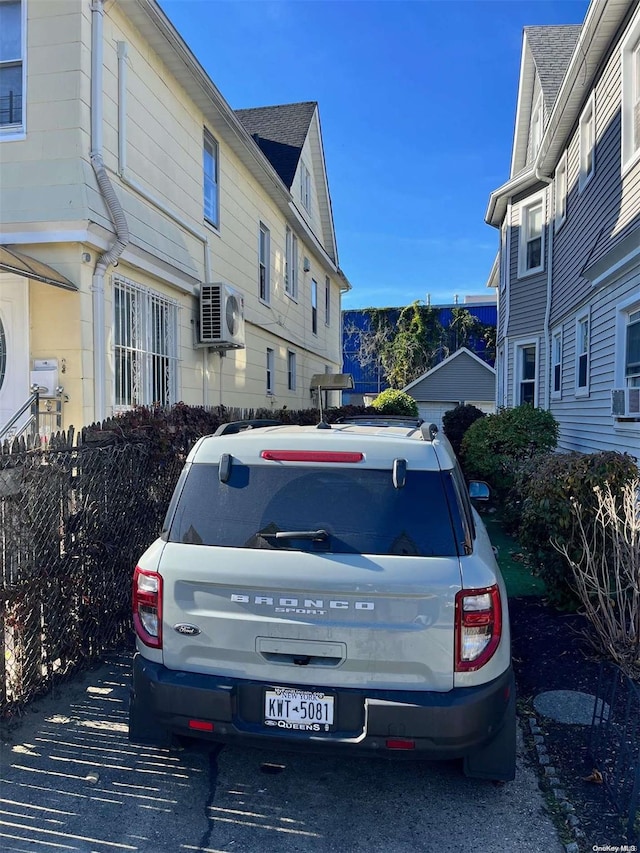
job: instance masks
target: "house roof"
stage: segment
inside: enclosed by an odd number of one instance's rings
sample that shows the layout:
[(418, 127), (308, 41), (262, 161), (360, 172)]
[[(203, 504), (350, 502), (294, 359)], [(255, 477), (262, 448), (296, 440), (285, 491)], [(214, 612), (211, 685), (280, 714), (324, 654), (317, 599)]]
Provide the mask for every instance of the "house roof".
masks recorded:
[[(512, 177), (500, 187), (491, 193), (485, 219), (486, 223), (499, 227), (504, 217), (509, 199), (515, 193), (531, 188), (543, 178), (552, 176), (586, 100), (590, 93), (601, 62), (609, 49), (632, 5), (630, 0), (591, 0), (583, 25), (579, 29), (578, 35), (553, 103), (536, 159), (522, 170), (530, 113), (521, 115), (521, 110), (529, 99), (532, 89), (533, 52), (529, 43), (529, 30), (533, 31), (536, 55), (544, 65), (542, 57), (552, 46), (550, 41), (548, 49), (542, 46), (545, 30), (557, 28), (525, 28), (516, 120), (516, 131), (512, 161)], [(558, 68), (548, 71), (547, 85), (553, 87), (559, 73)], [(561, 54), (566, 57), (568, 34), (567, 38), (560, 47)]]
[(552, 108), (563, 81), (581, 31), (581, 25), (562, 25), (558, 26), (528, 26), (524, 28), (525, 34), (538, 75), (548, 111)]
[(466, 347), (461, 347), (437, 365), (426, 372), (401, 390), (407, 392), (412, 388), (422, 382), (427, 378), (432, 376), (459, 358), (469, 359), (485, 368), (489, 375), (495, 378), (495, 369), (485, 362), (474, 353)]
[(317, 107), (316, 101), (288, 104), (236, 110), (234, 111), (248, 132), (253, 138), (287, 187), (291, 188), (298, 165), (302, 148), (307, 137), (312, 119)]

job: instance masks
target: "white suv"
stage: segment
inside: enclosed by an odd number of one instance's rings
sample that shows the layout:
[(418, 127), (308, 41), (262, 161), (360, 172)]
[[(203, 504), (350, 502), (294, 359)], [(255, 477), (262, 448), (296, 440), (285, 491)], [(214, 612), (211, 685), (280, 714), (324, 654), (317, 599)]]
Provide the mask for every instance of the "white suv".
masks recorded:
[(515, 696), (505, 589), (487, 533), (469, 499), (469, 492), (449, 444), (433, 427), (387, 420), (316, 427), (227, 425), (194, 445), (175, 490), (160, 538), (143, 554), (134, 573), (133, 614), (137, 640), (130, 711), (130, 740), (170, 746), (174, 734), (289, 749), (341, 749), (347, 753), (422, 758), (463, 758), (466, 775), (497, 780), (512, 780), (515, 766)]

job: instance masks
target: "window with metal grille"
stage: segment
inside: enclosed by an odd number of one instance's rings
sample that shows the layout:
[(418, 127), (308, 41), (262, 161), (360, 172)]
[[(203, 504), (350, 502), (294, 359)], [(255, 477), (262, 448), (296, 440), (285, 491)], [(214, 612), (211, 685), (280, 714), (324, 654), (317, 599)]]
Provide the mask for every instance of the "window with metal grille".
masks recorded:
[(125, 410), (138, 405), (171, 405), (177, 401), (177, 333), (178, 303), (156, 292), (118, 277), (114, 282), (114, 369), (115, 379), (114, 406), (116, 410)]
[(25, 83), (24, 50), (25, 7), (21, 0), (0, 0), (0, 128), (4, 135), (24, 130), (24, 91)]

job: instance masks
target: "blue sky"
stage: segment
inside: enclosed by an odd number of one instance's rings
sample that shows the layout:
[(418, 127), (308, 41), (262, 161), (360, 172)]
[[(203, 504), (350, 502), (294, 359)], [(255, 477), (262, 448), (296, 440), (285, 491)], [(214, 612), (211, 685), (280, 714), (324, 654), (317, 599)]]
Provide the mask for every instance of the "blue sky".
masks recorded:
[(318, 100), (340, 262), (354, 289), (343, 298), (343, 308), (408, 304), (415, 300), (447, 303), (470, 294), (486, 293), (485, 286), (498, 245), (497, 231), (483, 222), (490, 192), (508, 178), (524, 25), (582, 23), (588, 6), (587, 0), (259, 0), (160, 0), (161, 5), (233, 109), (312, 100)]

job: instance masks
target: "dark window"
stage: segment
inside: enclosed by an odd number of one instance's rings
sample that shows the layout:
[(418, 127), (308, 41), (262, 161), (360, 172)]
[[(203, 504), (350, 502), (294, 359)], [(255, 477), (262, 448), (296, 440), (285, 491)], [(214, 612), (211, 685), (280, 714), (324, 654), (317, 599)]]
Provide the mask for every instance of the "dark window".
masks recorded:
[[(169, 541), (230, 547), (275, 548), (323, 553), (351, 553), (420, 556), (452, 556), (458, 553), (457, 542), (464, 537), (453, 532), (452, 518), (459, 515), (450, 479), (437, 472), (408, 471), (404, 488), (394, 489), (391, 470), (361, 469), (357, 471), (313, 467), (247, 466), (233, 461), (229, 481), (219, 483), (218, 465), (192, 464), (169, 533)], [(267, 534), (286, 530), (305, 531), (324, 529), (329, 534), (326, 542), (303, 539), (275, 539)]]

